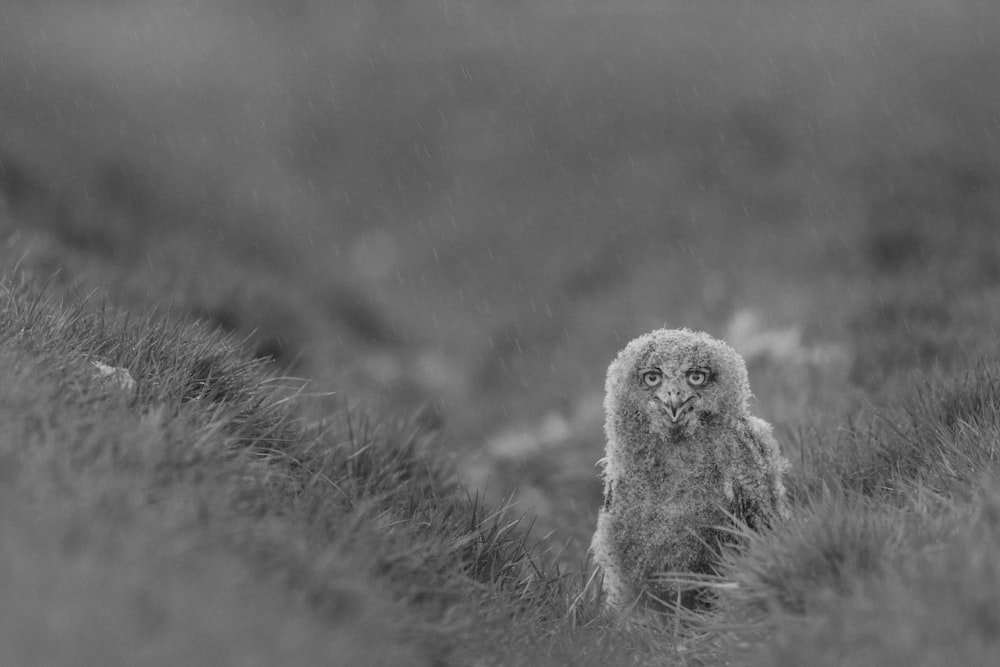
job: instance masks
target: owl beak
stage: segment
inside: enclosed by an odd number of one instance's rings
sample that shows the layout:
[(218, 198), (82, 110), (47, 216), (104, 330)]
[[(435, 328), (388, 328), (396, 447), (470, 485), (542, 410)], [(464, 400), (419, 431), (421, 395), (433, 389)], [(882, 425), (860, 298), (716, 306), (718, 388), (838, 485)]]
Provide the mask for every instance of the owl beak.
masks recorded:
[(664, 385), (655, 395), (661, 404), (665, 412), (672, 423), (677, 423), (681, 416), (685, 406), (696, 396), (684, 387), (672, 385)]

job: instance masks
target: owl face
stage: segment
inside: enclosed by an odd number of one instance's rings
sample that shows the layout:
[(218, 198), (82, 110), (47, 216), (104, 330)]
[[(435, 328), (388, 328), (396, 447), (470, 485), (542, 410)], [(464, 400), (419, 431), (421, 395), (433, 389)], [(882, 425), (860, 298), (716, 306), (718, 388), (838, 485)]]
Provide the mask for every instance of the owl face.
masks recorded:
[(712, 388), (712, 368), (687, 363), (678, 368), (663, 364), (647, 366), (640, 365), (636, 370), (638, 391), (654, 430), (661, 431), (681, 431), (694, 425), (703, 416), (710, 412), (712, 402), (705, 400)]
[(744, 361), (730, 346), (703, 333), (686, 330), (658, 330), (639, 338), (626, 347), (609, 369), (606, 400), (610, 428), (618, 432), (630, 432), (635, 435), (653, 433), (668, 441), (695, 434), (702, 425), (714, 422), (728, 423), (746, 412), (749, 390)]

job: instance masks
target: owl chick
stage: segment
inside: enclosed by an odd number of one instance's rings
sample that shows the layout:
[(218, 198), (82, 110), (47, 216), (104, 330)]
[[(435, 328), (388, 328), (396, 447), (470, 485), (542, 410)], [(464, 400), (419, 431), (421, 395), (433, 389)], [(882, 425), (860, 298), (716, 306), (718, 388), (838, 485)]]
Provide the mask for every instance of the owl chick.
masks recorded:
[[(609, 606), (619, 609), (641, 599), (646, 606), (676, 599), (677, 590), (660, 575), (667, 573), (712, 573), (719, 556), (719, 545), (730, 540), (733, 516), (751, 527), (760, 527), (788, 514), (782, 475), (788, 466), (773, 436), (770, 424), (749, 414), (750, 389), (744, 360), (727, 344), (699, 331), (660, 329), (629, 342), (609, 367), (604, 391), (606, 453), (603, 464), (604, 497), (591, 547), (595, 562), (603, 571), (604, 592)], [(693, 603), (689, 593), (683, 603)]]

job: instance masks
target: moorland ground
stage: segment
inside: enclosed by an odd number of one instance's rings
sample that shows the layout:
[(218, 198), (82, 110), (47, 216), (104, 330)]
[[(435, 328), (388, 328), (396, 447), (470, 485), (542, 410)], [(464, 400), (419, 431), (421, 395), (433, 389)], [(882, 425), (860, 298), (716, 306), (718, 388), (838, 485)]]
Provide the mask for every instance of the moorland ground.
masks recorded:
[[(997, 640), (997, 342), (1000, 312), (999, 12), (988, 2), (728, 3), (331, 3), (274, 1), (261, 3), (5, 3), (0, 24), (0, 186), (5, 268), (4, 536), (9, 540), (3, 631), (16, 662), (124, 663), (139, 650), (159, 661), (321, 660), (332, 651), (361, 663), (398, 660), (630, 663), (760, 660), (937, 664), (944, 655), (984, 664)], [(772, 422), (793, 464), (794, 519), (731, 557), (720, 574), (730, 583), (714, 612), (658, 631), (616, 628), (598, 612), (583, 557), (600, 497), (593, 463), (602, 454), (600, 394), (606, 364), (630, 337), (662, 325), (699, 327), (730, 340), (748, 359), (758, 414)], [(138, 385), (128, 397), (92, 377), (92, 360), (128, 368)], [(511, 510), (493, 510), (513, 490)]]

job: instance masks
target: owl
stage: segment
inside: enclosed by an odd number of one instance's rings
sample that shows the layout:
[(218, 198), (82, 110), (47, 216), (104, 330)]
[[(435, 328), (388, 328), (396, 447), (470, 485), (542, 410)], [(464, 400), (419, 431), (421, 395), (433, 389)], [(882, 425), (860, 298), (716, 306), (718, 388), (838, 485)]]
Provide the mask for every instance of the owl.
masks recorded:
[[(602, 569), (605, 600), (610, 607), (621, 610), (635, 603), (652, 608), (673, 604), (679, 593), (665, 573), (712, 574), (719, 559), (719, 546), (731, 540), (734, 519), (756, 529), (788, 515), (783, 476), (788, 464), (772, 434), (771, 425), (749, 413), (750, 390), (745, 362), (731, 346), (700, 331), (659, 329), (635, 339), (624, 348), (608, 368), (604, 399), (606, 455), (601, 461), (605, 495), (591, 547), (595, 564)], [(681, 603), (689, 607), (696, 603), (697, 593), (684, 592)]]

